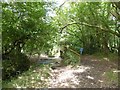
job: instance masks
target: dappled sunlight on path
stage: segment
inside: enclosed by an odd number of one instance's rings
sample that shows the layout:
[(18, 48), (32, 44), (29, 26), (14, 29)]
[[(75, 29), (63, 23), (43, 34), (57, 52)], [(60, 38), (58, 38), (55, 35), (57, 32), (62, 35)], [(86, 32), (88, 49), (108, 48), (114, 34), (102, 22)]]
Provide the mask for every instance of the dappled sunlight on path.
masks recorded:
[(82, 66), (73, 67), (69, 66), (67, 66), (63, 68), (62, 67), (58, 69), (53, 70), (52, 73), (51, 78), (48, 80), (50, 81), (49, 85), (50, 83), (49, 87), (52, 88), (61, 88), (59, 87), (66, 88), (64, 87), (74, 88), (79, 86), (80, 80), (79, 81), (80, 75), (81, 73), (85, 72), (85, 71), (90, 69), (90, 67)]
[[(69, 65), (70, 66), (62, 67), (57, 67), (56, 69), (52, 70), (50, 71), (52, 71), (49, 79), (49, 83), (48, 87), (51, 88), (98, 88), (113, 87), (111, 88), (115, 87), (115, 89), (118, 85), (117, 74), (118, 70), (117, 69), (117, 64), (114, 63), (110, 61), (106, 60), (99, 60), (98, 58), (91, 56), (85, 56), (81, 58), (81, 65), (79, 66), (73, 67)], [(117, 72), (114, 71), (116, 70)]]

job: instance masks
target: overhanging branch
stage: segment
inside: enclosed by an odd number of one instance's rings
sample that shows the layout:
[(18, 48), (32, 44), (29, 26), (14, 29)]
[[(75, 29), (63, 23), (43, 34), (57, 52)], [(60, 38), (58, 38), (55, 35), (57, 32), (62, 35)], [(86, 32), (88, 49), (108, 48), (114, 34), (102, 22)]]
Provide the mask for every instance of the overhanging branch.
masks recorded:
[(66, 25), (61, 28), (60, 27), (61, 32), (61, 34), (63, 30), (67, 27), (71, 25), (77, 24), (82, 25), (84, 25), (90, 27), (97, 28), (105, 32), (108, 32), (117, 36), (120, 37), (120, 34), (111, 30), (102, 28), (102, 27), (89, 24), (80, 22), (73, 22), (71, 23), (70, 23)]

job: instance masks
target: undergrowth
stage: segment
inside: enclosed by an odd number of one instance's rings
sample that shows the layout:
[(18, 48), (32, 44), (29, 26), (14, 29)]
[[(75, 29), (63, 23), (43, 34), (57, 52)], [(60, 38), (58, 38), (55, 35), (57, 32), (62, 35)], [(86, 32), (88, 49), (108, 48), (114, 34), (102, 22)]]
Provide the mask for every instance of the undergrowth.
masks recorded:
[(113, 71), (115, 70), (113, 69), (104, 73), (106, 74), (104, 75), (106, 79), (109, 84), (113, 84), (118, 85), (118, 73)]
[(106, 58), (111, 61), (117, 61), (118, 59), (118, 55), (115, 53), (109, 53), (106, 55), (105, 53), (99, 52), (92, 55), (101, 60), (105, 60), (103, 59)]
[(63, 65), (68, 66), (66, 65), (71, 65), (75, 66), (80, 64), (80, 57), (72, 52), (68, 51), (67, 51), (64, 56), (64, 60), (62, 62)]
[(32, 65), (30, 69), (27, 71), (23, 73), (16, 78), (13, 78), (9, 80), (3, 81), (3, 85), (1, 86), (4, 88), (43, 88), (47, 87), (47, 82), (49, 81), (47, 81), (50, 75), (50, 69), (51, 71), (50, 66), (51, 65)]

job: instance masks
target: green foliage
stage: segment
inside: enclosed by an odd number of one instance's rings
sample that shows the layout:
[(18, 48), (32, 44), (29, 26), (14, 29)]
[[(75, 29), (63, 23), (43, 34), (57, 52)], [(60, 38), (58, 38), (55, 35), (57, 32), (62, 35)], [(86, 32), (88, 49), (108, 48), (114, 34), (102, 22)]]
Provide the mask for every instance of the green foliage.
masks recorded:
[[(3, 79), (7, 79), (14, 76), (18, 73), (21, 73), (29, 69), (30, 63), (26, 55), (25, 54), (34, 54), (38, 53), (39, 54), (48, 50), (52, 48), (56, 31), (55, 33), (56, 28), (51, 25), (51, 21), (49, 20), (48, 19), (47, 15), (47, 11), (46, 9), (48, 5), (48, 3), (42, 2), (33, 2), (35, 3), (27, 2), (15, 2), (13, 3), (3, 3), (2, 6), (2, 35), (3, 39), (2, 46), (3, 66)], [(24, 54), (22, 54), (23, 52)]]
[(64, 61), (63, 59), (61, 63), (63, 64), (61, 65), (79, 65), (80, 63), (80, 57), (72, 52), (68, 50), (67, 50), (65, 54), (64, 55)]
[(14, 54), (11, 55), (8, 60), (3, 60), (2, 63), (3, 67), (2, 72), (2, 78), (3, 80), (10, 79), (10, 78), (19, 74), (29, 69), (30, 65), (30, 62), (28, 58), (27, 59), (27, 55), (26, 57), (25, 55), (21, 53), (19, 54), (17, 53), (16, 55)]
[[(57, 14), (58, 14), (55, 18), (60, 28), (63, 27), (61, 31), (62, 31), (60, 38), (64, 39), (65, 41), (71, 43), (69, 44), (75, 48), (79, 48), (82, 47), (84, 48), (84, 54), (93, 54), (97, 52), (101, 52), (104, 51), (105, 53), (112, 52), (118, 52), (119, 40), (119, 33), (116, 33), (117, 31), (119, 32), (117, 22), (120, 21), (116, 18), (114, 16), (115, 13), (113, 14), (111, 14), (112, 12), (118, 12), (119, 8), (117, 11), (112, 5), (112, 3), (106, 2), (108, 3), (98, 2), (89, 2), (85, 3), (81, 2), (76, 2), (78, 3), (69, 3), (70, 7), (69, 9), (64, 8), (61, 8)], [(116, 19), (113, 19), (114, 18)]]
[[(14, 3), (9, 3), (11, 4), (4, 3), (2, 6), (3, 13), (2, 18), (2, 32), (3, 40), (2, 44), (3, 49), (3, 53), (10, 52), (11, 48), (15, 47), (15, 43), (14, 42), (19, 40), (20, 38), (23, 40), (20, 40), (21, 50), (22, 50), (26, 53), (31, 53), (29, 52), (36, 53), (39, 51), (45, 51), (45, 49), (49, 50), (49, 47), (50, 49), (52, 45), (55, 32), (56, 29), (49, 23), (52, 21), (47, 22), (47, 16), (46, 18), (47, 11), (45, 7), (47, 6), (47, 3), (41, 2), (37, 2), (33, 3), (29, 2), (18, 2)], [(33, 51), (35, 52), (32, 52)]]
[(32, 65), (30, 69), (27, 71), (18, 76), (18, 78), (13, 78), (10, 80), (3, 81), (3, 88), (26, 88), (24, 87), (29, 88), (43, 88), (47, 87), (47, 80), (50, 75), (50, 66), (48, 65)]
[[(62, 8), (60, 7), (59, 9), (53, 4), (45, 2), (15, 2), (13, 3), (3, 3), (2, 6), (2, 44), (3, 66), (3, 79), (9, 78), (10, 77), (14, 75), (18, 71), (22, 72), (23, 71), (28, 69), (29, 67), (29, 61), (25, 55), (38, 54), (40, 55), (43, 52), (47, 52), (48, 55), (52, 50), (54, 46), (58, 46), (61, 44), (66, 44), (71, 47), (75, 49), (75, 51), (79, 52), (80, 47), (84, 47), (84, 54), (93, 54), (97, 52), (105, 52), (105, 54), (111, 52), (115, 53), (119, 52), (119, 45), (120, 41), (119, 39), (120, 35), (119, 32), (119, 27), (116, 23), (120, 20), (110, 13), (118, 12), (118, 10), (113, 7), (111, 3), (95, 2), (90, 2), (84, 3), (80, 2), (74, 3), (76, 2), (69, 3), (70, 7), (68, 8)], [(63, 59), (63, 64), (67, 65), (70, 64), (74, 65), (79, 63), (79, 57), (72, 52), (68, 50), (63, 53), (64, 61)], [(49, 12), (50, 14), (49, 9), (51, 9), (56, 12), (56, 16), (54, 16), (50, 17)], [(48, 76), (46, 73), (46, 77)], [(113, 17), (115, 18), (114, 20)]]

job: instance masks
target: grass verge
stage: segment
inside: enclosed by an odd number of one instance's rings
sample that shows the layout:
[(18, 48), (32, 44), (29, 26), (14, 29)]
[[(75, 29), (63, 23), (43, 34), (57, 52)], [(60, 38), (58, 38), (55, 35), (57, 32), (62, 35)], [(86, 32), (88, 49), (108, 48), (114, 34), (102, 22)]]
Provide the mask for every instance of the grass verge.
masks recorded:
[(50, 69), (51, 71), (50, 66), (51, 65), (37, 65), (35, 64), (31, 66), (31, 68), (27, 71), (23, 73), (16, 78), (12, 78), (11, 80), (7, 80), (2, 82), (3, 86), (1, 87), (6, 88), (43, 88), (47, 87), (47, 85), (48, 79), (50, 75)]

